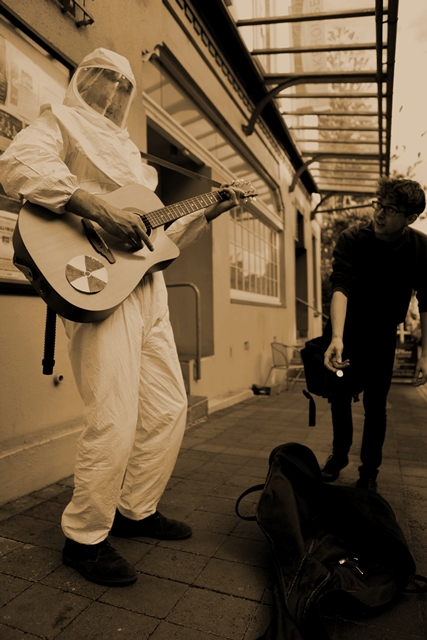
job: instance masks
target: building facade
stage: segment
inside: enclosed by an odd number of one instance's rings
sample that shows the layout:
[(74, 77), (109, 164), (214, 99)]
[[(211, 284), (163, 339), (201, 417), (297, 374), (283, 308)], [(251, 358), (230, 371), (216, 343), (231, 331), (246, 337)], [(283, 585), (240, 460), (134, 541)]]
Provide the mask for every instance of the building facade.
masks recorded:
[[(299, 181), (293, 192), (289, 191), (295, 172), (289, 153), (263, 118), (249, 137), (241, 130), (254, 108), (243, 79), (239, 60), (230, 59), (216, 25), (204, 23), (197, 10), (197, 2), (178, 0), (89, 0), (69, 3), (55, 0), (1, 0), (0, 9), (0, 152), (4, 150), (18, 131), (36, 118), (41, 103), (61, 101), (74, 67), (88, 53), (98, 47), (110, 48), (129, 59), (138, 83), (138, 94), (129, 121), (129, 133), (141, 152), (159, 159), (148, 161), (159, 170), (159, 197), (166, 206), (210, 191), (214, 183), (249, 182), (259, 195), (214, 221), (200, 242), (186, 249), (164, 272), (169, 291), (171, 317), (189, 397), (204, 398), (209, 413), (250, 396), (252, 384), (263, 385), (271, 364), (271, 341), (295, 345), (321, 332), (320, 251), (320, 227), (311, 217), (312, 197), (310, 182)], [(82, 426), (82, 404), (73, 381), (62, 324), (58, 320), (54, 376), (42, 376), (45, 304), (11, 265), (11, 235), (20, 204), (0, 195), (2, 228), (0, 293), (2, 370), (0, 380), (2, 415), (0, 430), (0, 504), (72, 474), (75, 443)], [(169, 164), (180, 166), (184, 173), (170, 169)]]

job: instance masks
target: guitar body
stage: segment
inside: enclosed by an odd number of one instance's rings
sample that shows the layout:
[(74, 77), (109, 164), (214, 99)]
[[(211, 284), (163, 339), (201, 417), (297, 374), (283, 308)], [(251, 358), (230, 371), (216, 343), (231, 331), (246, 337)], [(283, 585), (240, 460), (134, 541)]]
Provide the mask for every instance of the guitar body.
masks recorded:
[[(65, 318), (79, 322), (96, 322), (106, 318), (130, 295), (145, 274), (166, 268), (179, 254), (179, 249), (166, 234), (163, 226), (152, 229), (150, 237), (154, 247), (153, 253), (145, 247), (134, 252), (124, 243), (118, 240), (96, 225), (96, 230), (108, 247), (115, 261), (111, 263), (106, 257), (97, 251), (88, 239), (81, 217), (72, 213), (56, 214), (40, 206), (26, 203), (20, 211), (13, 238), (14, 263), (25, 275), (39, 294), (52, 309)], [(142, 185), (133, 184), (122, 187), (111, 193), (100, 197), (111, 205), (143, 215), (163, 207), (161, 200), (150, 190)]]

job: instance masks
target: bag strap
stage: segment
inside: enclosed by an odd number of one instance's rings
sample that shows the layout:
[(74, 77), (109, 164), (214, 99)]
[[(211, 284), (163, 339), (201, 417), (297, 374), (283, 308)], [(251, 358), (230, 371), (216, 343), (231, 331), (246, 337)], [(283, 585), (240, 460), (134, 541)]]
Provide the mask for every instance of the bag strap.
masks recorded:
[(242, 499), (246, 496), (257, 491), (264, 490), (265, 484), (261, 484), (255, 485), (251, 487), (244, 491), (236, 501), (235, 510), (236, 515), (243, 520), (251, 521), (255, 521), (257, 520), (256, 516), (242, 516), (239, 512), (239, 505)]
[(409, 588), (408, 585), (404, 590), (403, 588), (402, 592), (407, 593), (423, 593), (427, 592), (427, 577), (424, 576), (419, 574), (414, 574), (409, 584), (413, 583), (420, 582), (424, 584), (417, 586), (415, 584), (413, 588)]
[(309, 427), (315, 427), (316, 425), (316, 407), (314, 399), (312, 396), (307, 390), (303, 390), (302, 392), (304, 395), (309, 401)]

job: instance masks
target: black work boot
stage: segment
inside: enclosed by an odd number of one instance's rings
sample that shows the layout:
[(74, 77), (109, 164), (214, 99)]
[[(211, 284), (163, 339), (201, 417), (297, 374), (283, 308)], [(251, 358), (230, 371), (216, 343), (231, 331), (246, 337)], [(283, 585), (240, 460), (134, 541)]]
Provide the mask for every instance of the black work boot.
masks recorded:
[(347, 454), (340, 454), (334, 453), (329, 456), (321, 472), (323, 482), (332, 482), (338, 479), (341, 470), (346, 467), (349, 463), (349, 459)]
[(77, 570), (82, 576), (91, 581), (102, 585), (111, 586), (126, 586), (134, 583), (137, 579), (137, 574), (135, 568), (112, 547), (106, 540), (94, 545), (87, 545), (78, 543), (71, 539), (66, 538), (65, 545), (63, 551), (63, 563)]
[(191, 527), (186, 523), (167, 518), (157, 511), (153, 514), (141, 520), (132, 520), (124, 516), (117, 510), (113, 525), (110, 533), (115, 536), (122, 537), (137, 537), (142, 536), (165, 540), (175, 540), (184, 539), (190, 537), (192, 533)]
[(356, 488), (364, 489), (373, 492), (377, 492), (377, 484), (376, 480), (378, 473), (378, 469), (370, 469), (363, 466), (359, 466), (359, 478), (356, 484)]

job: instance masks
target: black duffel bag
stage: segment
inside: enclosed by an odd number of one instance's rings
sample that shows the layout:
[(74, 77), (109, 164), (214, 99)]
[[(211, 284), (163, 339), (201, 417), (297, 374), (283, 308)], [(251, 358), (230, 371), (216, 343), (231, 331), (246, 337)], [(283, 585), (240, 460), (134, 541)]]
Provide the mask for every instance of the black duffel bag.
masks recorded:
[[(265, 484), (251, 487), (240, 496), (236, 504), (236, 515), (245, 520), (256, 520), (271, 546), (275, 565), (275, 613), (267, 630), (260, 640), (331, 640), (322, 621), (322, 613), (348, 615), (370, 612), (390, 602), (404, 591), (420, 592), (426, 590), (427, 578), (415, 574), (415, 563), (390, 504), (378, 494), (354, 487), (324, 484), (315, 454), (306, 446), (294, 442), (276, 447), (271, 453), (269, 470)], [(255, 516), (242, 516), (239, 511), (240, 502), (247, 494), (262, 490)]]

